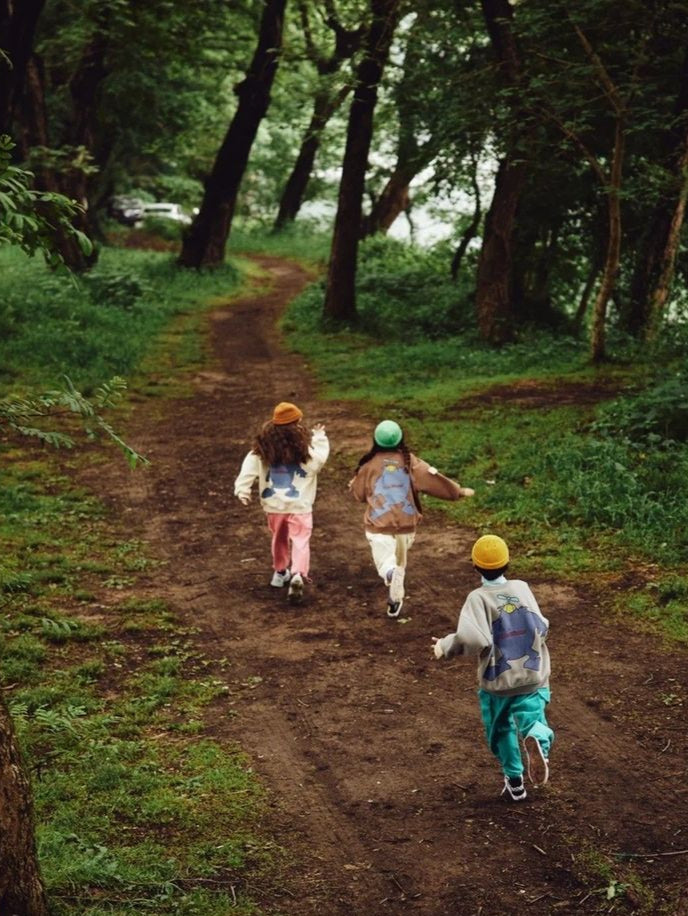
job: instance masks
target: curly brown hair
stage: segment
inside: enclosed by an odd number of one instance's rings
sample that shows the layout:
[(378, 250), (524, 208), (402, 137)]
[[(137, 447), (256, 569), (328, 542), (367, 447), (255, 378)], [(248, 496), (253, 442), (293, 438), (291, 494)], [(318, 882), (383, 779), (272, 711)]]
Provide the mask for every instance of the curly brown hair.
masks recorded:
[(276, 425), (271, 421), (267, 421), (255, 438), (252, 449), (267, 465), (288, 464), (304, 464), (309, 458), (309, 451), (311, 440), (311, 433), (301, 421), (287, 424)]

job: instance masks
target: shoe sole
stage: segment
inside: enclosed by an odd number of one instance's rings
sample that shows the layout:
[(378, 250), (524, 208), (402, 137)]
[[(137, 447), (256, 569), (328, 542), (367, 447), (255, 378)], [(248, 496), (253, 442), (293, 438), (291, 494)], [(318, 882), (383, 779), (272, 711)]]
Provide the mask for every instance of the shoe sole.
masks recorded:
[(297, 582), (296, 583), (292, 582), (289, 587), (288, 600), (292, 603), (296, 604), (301, 602), (303, 598), (303, 594), (304, 590), (303, 583)]
[(541, 786), (547, 783), (549, 776), (549, 768), (548, 763), (542, 752), (539, 742), (533, 736), (527, 736), (524, 741), (527, 760), (528, 777), (534, 786)]
[(405, 593), (404, 590), (404, 584), (405, 572), (404, 568), (395, 565), (393, 572), (389, 590), (390, 600), (396, 603), (403, 601)]

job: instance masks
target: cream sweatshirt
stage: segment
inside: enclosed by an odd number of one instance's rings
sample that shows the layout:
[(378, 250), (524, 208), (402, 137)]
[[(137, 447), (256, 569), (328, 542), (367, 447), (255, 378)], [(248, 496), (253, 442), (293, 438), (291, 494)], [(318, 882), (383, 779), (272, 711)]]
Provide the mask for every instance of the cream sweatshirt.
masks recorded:
[(234, 495), (241, 499), (249, 499), (254, 482), (258, 481), (260, 501), (265, 513), (298, 514), (306, 514), (312, 512), (317, 490), (317, 475), (329, 456), (329, 443), (325, 430), (313, 430), (308, 461), (302, 464), (266, 465), (255, 452), (250, 451), (245, 457), (234, 485)]

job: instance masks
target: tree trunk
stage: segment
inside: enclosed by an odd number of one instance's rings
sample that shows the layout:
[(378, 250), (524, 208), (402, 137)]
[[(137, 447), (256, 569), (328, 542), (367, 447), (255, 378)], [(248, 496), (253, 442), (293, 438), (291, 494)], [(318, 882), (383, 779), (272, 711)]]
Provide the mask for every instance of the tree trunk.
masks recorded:
[(485, 220), (485, 226), (478, 266), (476, 294), (476, 307), (479, 330), (483, 338), (490, 343), (498, 345), (508, 341), (513, 335), (511, 289), (513, 234), (517, 207), (526, 178), (526, 165), (522, 158), (514, 160), (507, 158), (500, 162), (497, 174), (493, 198)]
[(316, 155), (320, 145), (322, 133), (330, 119), (343, 102), (350, 90), (351, 86), (344, 86), (336, 95), (326, 90), (317, 94), (314, 101), (313, 113), (294, 166), (284, 189), (273, 229), (275, 233), (284, 228), (287, 223), (294, 221), (302, 205), (311, 175)]
[(216, 158), (213, 168), (205, 183), (205, 190), (200, 209), (183, 242), (178, 264), (187, 267), (217, 266), (224, 261), (226, 243), (229, 237), (238, 194), (258, 128), (269, 107), (271, 89), (277, 71), (282, 38), (286, 0), (266, 0), (261, 21), (257, 46), (245, 79), (234, 89), (239, 99), (237, 110)]
[(10, 916), (47, 916), (48, 910), (38, 867), (33, 827), (33, 815), (29, 784), (24, 772), (19, 752), (15, 742), (11, 720), (3, 702), (0, 698), (0, 913)]
[(374, 204), (369, 214), (362, 220), (361, 231), (361, 238), (380, 233), (386, 233), (398, 216), (408, 208), (410, 203), (409, 186), (411, 181), (422, 165), (412, 166), (398, 162), (396, 166), (380, 196)]
[(398, 17), (400, 0), (371, 0), (372, 21), (364, 55), (357, 69), (355, 89), (349, 116), (347, 135), (330, 258), (323, 315), (336, 320), (351, 320), (356, 318), (355, 280), (365, 178), (373, 127), (373, 119), (378, 87), (387, 59)]
[[(25, 158), (35, 146), (51, 148), (45, 100), (45, 78), (40, 58), (33, 54), (27, 64), (25, 83), (20, 105), (17, 109), (19, 132), (19, 146)], [(61, 172), (40, 162), (34, 167), (35, 187), (42, 191), (61, 193), (81, 204), (85, 211), (76, 214), (72, 221), (73, 226), (87, 235), (91, 235), (87, 217), (88, 202), (86, 176), (81, 169), (76, 168)], [(97, 261), (97, 252), (95, 247), (89, 255), (85, 255), (74, 235), (62, 226), (55, 226), (53, 232), (54, 246), (67, 266), (75, 272), (85, 271)], [(64, 142), (74, 146), (85, 146), (89, 136), (87, 132), (78, 134), (69, 131)], [(85, 124), (84, 113), (80, 110), (80, 124)], [(89, 56), (85, 52), (82, 61)]]
[(453, 257), (450, 270), (452, 279), (457, 279), (461, 263), (471, 241), (477, 234), (482, 215), (480, 189), (477, 179), (477, 161), (474, 155), (470, 154), (474, 168), (471, 176), (471, 180), (475, 203), (474, 213), (469, 224), (464, 232), (460, 242)]
[(596, 280), (603, 265), (603, 259), (599, 253), (593, 257), (583, 290), (574, 318), (574, 326), (579, 331), (582, 326), (587, 310), (590, 298), (592, 294)]
[(608, 211), (608, 232), (607, 251), (600, 286), (594, 303), (591, 332), (591, 358), (594, 363), (601, 363), (606, 357), (605, 325), (607, 304), (614, 290), (619, 269), (621, 248), (621, 218), (620, 197), (625, 138), (624, 125), (618, 116), (615, 128), (615, 139), (607, 197)]
[[(686, 116), (688, 112), (688, 50), (684, 56), (679, 90), (675, 105), (672, 125), (664, 135), (662, 159), (676, 176), (675, 194), (663, 194), (656, 204), (646, 232), (639, 243), (640, 256), (637, 260), (631, 283), (630, 298), (630, 307), (626, 316), (626, 325), (629, 332), (637, 336), (642, 334), (653, 336), (655, 329), (650, 327), (655, 318), (653, 304), (661, 276), (667, 263), (666, 254), (676, 218), (681, 210), (681, 197), (685, 184), (684, 163), (685, 151), (688, 147), (688, 132), (686, 128)], [(668, 279), (670, 284), (673, 269), (673, 261)]]
[(681, 177), (681, 185), (663, 250), (659, 259), (659, 273), (656, 284), (649, 297), (650, 303), (648, 320), (646, 328), (646, 340), (651, 341), (657, 337), (662, 317), (673, 279), (676, 258), (680, 242), (681, 229), (683, 224), (688, 196), (688, 134), (687, 134), (683, 153), (679, 161), (679, 173)]
[(16, 106), (22, 95), (27, 65), (32, 52), (37, 23), (46, 0), (0, 0), (0, 49), (9, 57), (9, 63), (0, 57), (0, 133), (10, 133)]
[[(513, 236), (517, 206), (527, 175), (526, 157), (529, 139), (523, 135), (518, 125), (520, 120), (518, 92), (513, 94), (512, 115), (516, 125), (508, 146), (508, 152), (499, 165), (492, 202), (486, 217), (482, 247), (479, 259), (476, 286), (476, 308), (479, 330), (485, 340), (497, 346), (513, 337), (513, 322), (510, 285), (512, 268)], [(488, 32), (500, 66), (503, 82), (515, 91), (520, 87), (520, 63), (515, 40), (510, 25), (514, 13), (508, 0), (483, 0), (482, 5)]]

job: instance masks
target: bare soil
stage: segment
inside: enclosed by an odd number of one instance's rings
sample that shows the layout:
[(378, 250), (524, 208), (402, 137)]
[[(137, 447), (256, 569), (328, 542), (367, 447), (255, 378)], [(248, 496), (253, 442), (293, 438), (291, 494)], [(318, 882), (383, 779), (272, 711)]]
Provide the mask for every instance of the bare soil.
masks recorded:
[[(359, 455), (367, 449), (373, 421), (352, 404), (321, 400), (304, 359), (283, 350), (275, 322), (285, 305), (308, 282), (306, 271), (283, 260), (259, 258), (275, 286), (215, 311), (208, 321), (215, 362), (195, 379), (195, 396), (168, 403), (144, 402), (138, 405), (128, 437), (153, 461), (150, 470), (132, 475), (116, 465), (98, 469), (97, 489), (110, 494), (127, 524), (164, 561), (151, 584), (197, 632), (198, 649), (211, 659), (229, 658), (228, 698), (215, 706), (207, 728), (219, 741), (238, 742), (246, 749), (271, 798), (269, 830), (290, 855), (282, 884), (250, 890), (267, 912), (294, 916), (395, 916), (399, 914), (497, 916), (504, 914), (688, 913), (687, 653), (667, 647), (620, 621), (606, 619), (602, 601), (585, 582), (578, 589), (530, 579), (550, 624), (553, 673), (550, 719), (557, 735), (549, 785), (530, 791), (527, 803), (511, 806), (499, 798), (503, 780), (481, 732), (473, 662), (436, 662), (429, 638), (453, 630), (464, 595), (477, 584), (467, 558), (475, 531), (454, 527), (439, 513), (428, 512), (411, 553), (403, 621), (385, 618), (385, 590), (376, 576), (362, 531), (362, 508), (350, 501), (345, 484)], [(289, 607), (284, 590), (270, 588), (269, 539), (257, 499), (246, 509), (233, 498), (233, 480), (254, 433), (280, 399), (298, 402), (310, 423), (325, 422), (332, 441), (332, 458), (321, 474), (312, 543), (312, 578), (302, 607)]]

